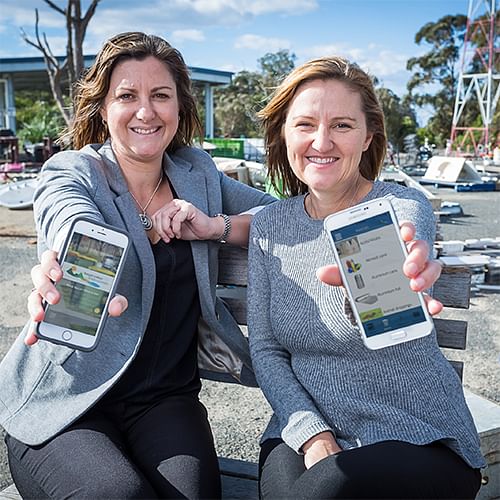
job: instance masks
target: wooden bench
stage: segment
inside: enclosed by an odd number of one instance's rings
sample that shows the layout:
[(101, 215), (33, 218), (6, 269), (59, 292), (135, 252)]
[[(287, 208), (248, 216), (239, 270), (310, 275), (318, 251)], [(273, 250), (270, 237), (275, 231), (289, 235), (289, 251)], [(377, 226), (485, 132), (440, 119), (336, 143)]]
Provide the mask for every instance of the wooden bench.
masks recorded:
[[(482, 450), (490, 466), (483, 474), (483, 485), (477, 498), (482, 500), (500, 497), (500, 406), (466, 391), (466, 397), (480, 435)], [(224, 244), (221, 249), (219, 260), (219, 286), (216, 294), (224, 300), (239, 324), (246, 325), (247, 306), (246, 301), (247, 269), (247, 251)], [(219, 458), (223, 487), (223, 498), (237, 498), (258, 499), (258, 468), (255, 462), (226, 458)], [(445, 267), (440, 278), (434, 286), (434, 297), (438, 299), (448, 308), (469, 308), (471, 271), (464, 267)], [(462, 320), (434, 318), (439, 345), (443, 348), (462, 350), (466, 348), (467, 322)], [(20, 500), (20, 497), (13, 484), (0, 494), (0, 499)], [(459, 361), (450, 361), (462, 380), (463, 374), (463, 363)]]

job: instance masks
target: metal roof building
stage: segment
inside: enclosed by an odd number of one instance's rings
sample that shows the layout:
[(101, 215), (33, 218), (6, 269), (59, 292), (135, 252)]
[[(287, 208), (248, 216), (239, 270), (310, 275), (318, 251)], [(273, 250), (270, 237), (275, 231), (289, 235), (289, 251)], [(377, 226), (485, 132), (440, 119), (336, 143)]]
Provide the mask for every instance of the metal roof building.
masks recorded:
[[(16, 131), (16, 126), (14, 93), (19, 90), (49, 89), (49, 81), (43, 57), (19, 57), (17, 58), (0, 58), (0, 128), (6, 128)], [(229, 72), (195, 67), (189, 67), (192, 80), (204, 85), (205, 95), (205, 137), (213, 137), (214, 131), (213, 108), (213, 86), (230, 84), (233, 73)], [(93, 63), (95, 55), (84, 57), (86, 68)], [(57, 58), (62, 62), (64, 57)]]

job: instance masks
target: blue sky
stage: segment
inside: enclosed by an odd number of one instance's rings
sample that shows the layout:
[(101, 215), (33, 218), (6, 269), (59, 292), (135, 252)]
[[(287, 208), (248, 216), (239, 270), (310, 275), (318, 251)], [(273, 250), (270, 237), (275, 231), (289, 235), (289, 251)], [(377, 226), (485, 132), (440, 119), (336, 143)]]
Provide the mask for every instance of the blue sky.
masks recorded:
[[(163, 36), (182, 52), (188, 65), (229, 71), (256, 70), (258, 57), (284, 48), (297, 55), (297, 64), (316, 56), (337, 53), (355, 61), (379, 79), (384, 85), (400, 95), (404, 93), (410, 75), (406, 70), (406, 60), (427, 51), (428, 47), (414, 44), (415, 33), (427, 23), (435, 21), (447, 14), (467, 14), (469, 0), (151, 0), (147, 1), (127, 0), (101, 0), (88, 29), (85, 45), (85, 53), (95, 53), (108, 36), (122, 31), (139, 30)], [(39, 55), (37, 51), (26, 44), (19, 35), (21, 27), (29, 34), (34, 33), (35, 7), (40, 9), (40, 30), (46, 33), (55, 54), (63, 54), (65, 45), (64, 17), (51, 9), (41, 0), (1, 0), (0, 13), (0, 57)], [(62, 7), (67, 1), (53, 0)], [(88, 7), (89, 1), (83, 0), (83, 5)]]

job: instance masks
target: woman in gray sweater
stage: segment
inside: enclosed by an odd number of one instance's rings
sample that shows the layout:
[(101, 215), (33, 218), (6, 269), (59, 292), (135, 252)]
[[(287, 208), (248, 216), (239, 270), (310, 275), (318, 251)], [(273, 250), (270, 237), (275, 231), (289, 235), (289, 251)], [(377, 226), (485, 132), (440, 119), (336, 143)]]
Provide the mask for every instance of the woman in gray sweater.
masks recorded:
[[(473, 498), (479, 489), (483, 462), (477, 432), (463, 396), (460, 380), (440, 351), (434, 333), (423, 338), (376, 350), (366, 348), (354, 323), (343, 287), (326, 285), (319, 280), (315, 270), (332, 262), (333, 256), (322, 222), (327, 215), (375, 198), (389, 197), (400, 222), (410, 221), (416, 229), (416, 236), (432, 246), (435, 227), (433, 212), (425, 197), (418, 191), (376, 180), (385, 156), (386, 144), (383, 115), (370, 77), (357, 66), (339, 57), (315, 59), (294, 70), (282, 83), (260, 115), (264, 123), (270, 176), (276, 186), (283, 182), (283, 193), (292, 197), (263, 209), (252, 221), (249, 264), (249, 331), (251, 352), (257, 380), (275, 412), (261, 441), (261, 495), (266, 498)], [(420, 291), (427, 287), (435, 264), (427, 260), (428, 247), (421, 266), (406, 261), (404, 271), (413, 290)]]

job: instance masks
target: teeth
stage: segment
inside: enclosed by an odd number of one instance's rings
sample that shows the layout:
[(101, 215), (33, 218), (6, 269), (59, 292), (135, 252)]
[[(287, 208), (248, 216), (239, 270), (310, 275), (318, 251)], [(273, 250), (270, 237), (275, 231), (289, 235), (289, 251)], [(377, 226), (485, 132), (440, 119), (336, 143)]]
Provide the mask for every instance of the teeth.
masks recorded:
[(137, 128), (133, 128), (132, 130), (137, 133), (143, 135), (149, 135), (154, 133), (159, 130), (159, 127), (158, 127), (151, 129)]
[(335, 161), (335, 158), (331, 157), (326, 158), (318, 157), (308, 157), (309, 161), (320, 164), (326, 164)]

